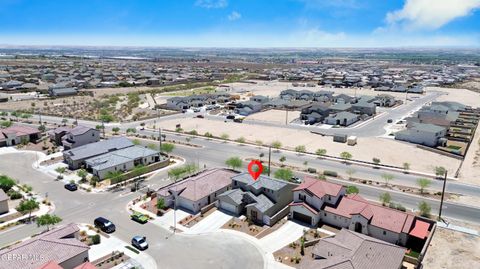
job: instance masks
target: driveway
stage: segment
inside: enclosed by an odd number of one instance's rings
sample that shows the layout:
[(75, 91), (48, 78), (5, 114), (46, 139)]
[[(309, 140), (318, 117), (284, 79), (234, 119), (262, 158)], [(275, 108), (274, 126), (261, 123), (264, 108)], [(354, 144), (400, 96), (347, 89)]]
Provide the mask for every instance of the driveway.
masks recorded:
[[(151, 222), (162, 227), (167, 230), (171, 230), (169, 228), (174, 226), (174, 222), (176, 219), (177, 225), (177, 229), (185, 230), (189, 228), (187, 228), (177, 223), (191, 214), (183, 210), (179, 209), (176, 210), (168, 210), (164, 215), (153, 220)], [(176, 211), (176, 215), (175, 217), (175, 212)]]
[(218, 210), (216, 210), (213, 212), (191, 228), (184, 233), (187, 234), (199, 234), (203, 233), (214, 232), (221, 228), (221, 227), (231, 219), (232, 219), (232, 216)]
[(310, 229), (307, 227), (299, 224), (289, 220), (277, 230), (259, 240), (259, 243), (263, 250), (269, 253), (272, 253), (280, 249), (301, 237), (304, 229)]

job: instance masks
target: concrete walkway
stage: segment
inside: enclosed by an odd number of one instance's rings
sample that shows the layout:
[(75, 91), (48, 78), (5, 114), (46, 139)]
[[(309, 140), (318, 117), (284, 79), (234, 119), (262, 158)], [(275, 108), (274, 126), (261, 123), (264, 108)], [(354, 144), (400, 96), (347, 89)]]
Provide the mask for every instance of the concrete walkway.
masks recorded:
[(185, 231), (186, 234), (199, 234), (218, 231), (221, 227), (231, 219), (234, 217), (218, 210), (216, 210), (213, 212), (198, 223), (191, 227), (189, 230)]

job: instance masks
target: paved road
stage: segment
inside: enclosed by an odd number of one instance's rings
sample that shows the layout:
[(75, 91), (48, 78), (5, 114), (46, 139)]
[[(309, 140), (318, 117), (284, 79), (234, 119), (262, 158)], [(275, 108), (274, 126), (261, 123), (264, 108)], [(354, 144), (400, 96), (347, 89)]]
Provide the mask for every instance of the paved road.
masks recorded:
[[(44, 174), (33, 169), (32, 164), (35, 159), (32, 153), (17, 153), (1, 155), (0, 172), (33, 186), (34, 190), (40, 193), (46, 193), (56, 206), (55, 214), (59, 215), (66, 223), (70, 222), (81, 223), (92, 223), (94, 218), (102, 215), (117, 224), (117, 231), (113, 234), (128, 243), (132, 236), (138, 234), (147, 236), (150, 246), (147, 251), (156, 261), (159, 268), (263, 268), (264, 261), (262, 255), (255, 246), (238, 236), (219, 233), (198, 236), (188, 235), (178, 235), (172, 236), (172, 233), (150, 223), (142, 225), (130, 220), (126, 207), (127, 203), (139, 194), (133, 194), (128, 191), (124, 191), (113, 193), (87, 193), (82, 191), (70, 192), (63, 188), (63, 184)], [(0, 233), (0, 246), (17, 241), (42, 230), (34, 224), (18, 226), (13, 230)], [(147, 182), (154, 184), (167, 184), (159, 179), (166, 177), (165, 172), (156, 177), (157, 182)]]

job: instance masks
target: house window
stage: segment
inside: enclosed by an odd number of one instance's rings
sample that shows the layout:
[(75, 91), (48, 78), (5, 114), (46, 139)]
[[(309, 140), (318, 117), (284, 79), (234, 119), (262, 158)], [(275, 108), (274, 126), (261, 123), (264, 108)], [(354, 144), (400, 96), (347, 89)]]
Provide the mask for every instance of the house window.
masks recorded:
[(327, 215), (325, 212), (324, 214), (325, 218)]
[(335, 214), (334, 217), (335, 221), (337, 218), (337, 216)]
[(299, 200), (304, 201), (306, 201), (306, 196), (302, 194), (299, 194)]
[(383, 235), (386, 235), (386, 231), (383, 231)]
[(234, 181), (234, 186), (237, 186), (237, 181)]

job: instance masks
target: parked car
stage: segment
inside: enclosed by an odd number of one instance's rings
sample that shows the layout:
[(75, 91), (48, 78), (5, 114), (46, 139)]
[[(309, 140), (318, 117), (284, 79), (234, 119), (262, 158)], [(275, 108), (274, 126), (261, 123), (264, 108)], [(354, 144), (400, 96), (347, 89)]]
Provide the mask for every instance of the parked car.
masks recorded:
[(392, 123), (394, 121), (392, 119), (388, 119), (387, 122), (388, 123)]
[(135, 221), (143, 224), (147, 223), (149, 219), (148, 216), (145, 215), (139, 212), (135, 212), (131, 215), (131, 219)]
[(295, 176), (294, 175), (291, 179), (291, 181), (295, 182), (296, 183), (301, 183), (301, 179), (299, 177)]
[(231, 120), (235, 119), (235, 116), (234, 115), (227, 115), (226, 119), (233, 119)]
[(64, 185), (65, 189), (69, 190), (70, 191), (76, 191), (78, 188), (77, 184), (73, 183), (69, 183)]
[(94, 226), (102, 230), (103, 232), (108, 233), (113, 233), (116, 229), (115, 225), (110, 221), (108, 219), (101, 217), (99, 217), (94, 220)]
[(204, 118), (204, 116), (202, 115), (197, 115), (196, 118)]
[(233, 121), (237, 123), (242, 123), (243, 121), (243, 119), (239, 118), (235, 118)]
[(144, 250), (148, 248), (148, 244), (145, 236), (134, 236), (131, 242), (134, 247), (140, 250)]

